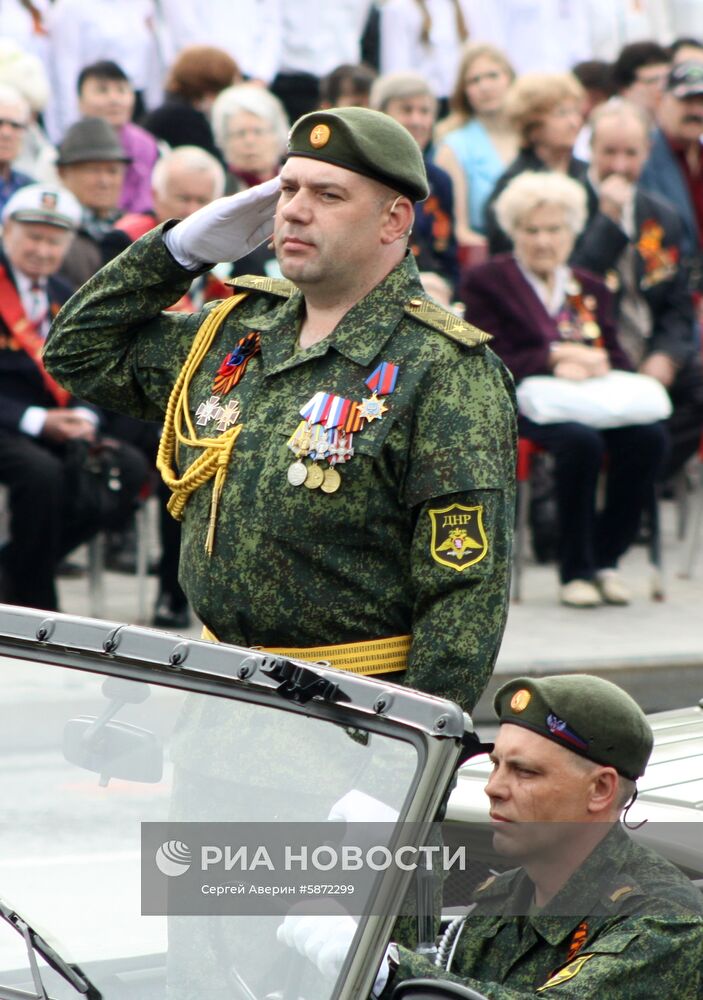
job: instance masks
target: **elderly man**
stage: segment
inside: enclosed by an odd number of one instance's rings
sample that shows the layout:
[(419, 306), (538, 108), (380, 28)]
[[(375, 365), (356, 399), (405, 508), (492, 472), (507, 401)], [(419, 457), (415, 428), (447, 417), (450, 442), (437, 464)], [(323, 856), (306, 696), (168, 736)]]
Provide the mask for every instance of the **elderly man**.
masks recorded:
[(421, 271), (438, 273), (454, 290), (458, 279), (457, 248), (454, 226), (454, 199), (452, 179), (444, 169), (432, 162), (429, 156), (437, 110), (437, 100), (427, 80), (420, 73), (400, 72), (379, 77), (371, 87), (370, 106), (391, 116), (408, 130), (423, 151), (430, 193), (427, 199), (415, 207), (415, 218), (411, 248)]
[(616, 294), (618, 340), (634, 368), (657, 379), (668, 389), (674, 409), (668, 424), (671, 448), (663, 475), (667, 479), (696, 451), (703, 425), (703, 379), (687, 270), (682, 264), (681, 223), (673, 205), (641, 188), (640, 176), (650, 150), (648, 119), (636, 105), (614, 100), (600, 107), (593, 116), (592, 155), (588, 177), (589, 219), (572, 255), (572, 263), (602, 276)]
[(80, 286), (115, 254), (110, 240), (114, 224), (122, 214), (119, 204), (127, 165), (129, 161), (112, 126), (102, 118), (88, 117), (80, 120), (70, 127), (58, 148), (57, 167), (62, 184), (75, 196), (82, 208), (81, 221), (70, 252), (66, 258), (60, 275), (74, 288)]
[[(75, 465), (85, 447), (75, 442), (96, 443), (99, 419), (95, 409), (79, 404), (46, 373), (40, 354), (52, 317), (71, 292), (55, 276), (67, 251), (80, 218), (80, 207), (68, 191), (37, 184), (21, 188), (10, 200), (3, 211), (2, 255), (0, 259), (0, 481), (9, 488), (10, 540), (0, 554), (3, 596), (9, 602), (49, 609), (58, 607), (53, 573), (59, 559), (108, 523), (94, 497), (86, 497), (76, 478), (80, 474)], [(114, 448), (114, 523), (127, 516), (148, 470), (138, 454), (127, 448)]]
[[(381, 968), (373, 995), (389, 996), (398, 980), (417, 977), (460, 983), (494, 1000), (515, 1000), (542, 995), (567, 1000), (626, 997), (630, 1000), (647, 1000), (654, 996), (674, 996), (694, 1000), (701, 995), (703, 968), (703, 898), (680, 871), (656, 853), (631, 841), (618, 819), (632, 797), (652, 751), (652, 731), (640, 707), (619, 687), (595, 676), (573, 675), (513, 679), (498, 690), (494, 703), (500, 726), (491, 758), (494, 767), (485, 789), (490, 803), (494, 850), (507, 861), (523, 866), (490, 877), (477, 889), (452, 961), (452, 974), (440, 971), (423, 958), (401, 948), (399, 957), (391, 945)], [(278, 935), (316, 961), (329, 941), (312, 941), (293, 917), (287, 917)], [(340, 940), (337, 954), (343, 959), (346, 943)]]
[(689, 61), (674, 65), (669, 74), (665, 91), (658, 108), (658, 127), (654, 132), (651, 151), (640, 177), (640, 184), (647, 191), (661, 195), (673, 204), (682, 219), (682, 250), (686, 262), (693, 266), (692, 286), (700, 291), (703, 287), (703, 265), (701, 261), (701, 249), (703, 245), (703, 162), (701, 139), (703, 132), (703, 62)]
[[(264, 647), (407, 683), (473, 706), (490, 677), (505, 621), (513, 504), (515, 416), (510, 377), (486, 345), (487, 336), (424, 297), (413, 258), (405, 253), (415, 202), (428, 194), (421, 152), (407, 131), (388, 116), (366, 109), (348, 108), (305, 115), (292, 129), (287, 160), (279, 178), (208, 206), (177, 225), (149, 233), (78, 293), (57, 320), (46, 353), (47, 365), (58, 381), (106, 404), (150, 419), (167, 412), (159, 465), (174, 494), (170, 508), (185, 524), (180, 580), (201, 620), (219, 640)], [(237, 295), (202, 315), (162, 313), (213, 260), (235, 260), (271, 234), (285, 280), (256, 277), (236, 280)]]
[(28, 102), (15, 88), (5, 84), (0, 84), (0, 212), (15, 191), (32, 182), (32, 178), (26, 174), (14, 169), (11, 164), (19, 157), (22, 147), (25, 133), (30, 121), (30, 110)]

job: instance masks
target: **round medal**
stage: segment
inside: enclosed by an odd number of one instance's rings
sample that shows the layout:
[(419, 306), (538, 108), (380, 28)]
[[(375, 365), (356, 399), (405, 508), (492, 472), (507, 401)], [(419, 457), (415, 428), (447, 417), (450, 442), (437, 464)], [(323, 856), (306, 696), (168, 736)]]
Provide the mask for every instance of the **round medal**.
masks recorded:
[(304, 484), (308, 489), (315, 489), (321, 486), (324, 480), (324, 473), (321, 467), (317, 464), (313, 464), (307, 468), (307, 472)]
[(595, 340), (600, 336), (601, 332), (599, 325), (594, 320), (589, 320), (583, 323), (582, 331), (584, 337), (590, 340)]
[(306, 479), (308, 470), (306, 466), (300, 459), (288, 466), (287, 477), (289, 483), (294, 486), (302, 486)]
[(324, 492), (330, 494), (336, 492), (339, 488), (341, 484), (341, 477), (339, 473), (334, 467), (331, 466), (324, 471), (324, 478), (320, 488)]

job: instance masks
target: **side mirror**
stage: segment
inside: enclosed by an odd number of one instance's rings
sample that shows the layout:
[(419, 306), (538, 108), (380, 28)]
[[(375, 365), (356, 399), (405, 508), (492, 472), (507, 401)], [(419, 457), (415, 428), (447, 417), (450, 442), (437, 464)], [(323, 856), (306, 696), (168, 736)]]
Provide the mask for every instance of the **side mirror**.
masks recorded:
[(411, 979), (398, 984), (392, 993), (391, 1000), (489, 1000), (486, 996), (468, 987), (455, 983), (429, 979)]
[(111, 778), (148, 783), (155, 783), (161, 780), (163, 769), (163, 755), (160, 740), (150, 731), (121, 721), (111, 720), (100, 724), (96, 717), (83, 716), (68, 721), (64, 727), (63, 742), (64, 757), (70, 763), (100, 774), (99, 785), (106, 786)]

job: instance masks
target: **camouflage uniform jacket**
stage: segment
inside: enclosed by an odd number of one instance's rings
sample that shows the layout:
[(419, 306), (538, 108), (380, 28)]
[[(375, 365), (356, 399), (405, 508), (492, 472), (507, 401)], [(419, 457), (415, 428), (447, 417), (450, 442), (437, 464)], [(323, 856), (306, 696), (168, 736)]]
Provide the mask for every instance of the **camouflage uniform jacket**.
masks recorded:
[[(213, 395), (212, 380), (225, 357), (249, 331), (260, 332), (261, 348), (227, 398), (239, 401), (242, 426), (224, 484), (212, 557), (204, 550), (213, 480), (191, 494), (185, 509), (180, 579), (197, 615), (221, 640), (245, 646), (311, 646), (413, 634), (406, 683), (472, 708), (491, 675), (505, 623), (514, 507), (515, 413), (512, 380), (491, 349), (459, 342), (477, 331), (426, 299), (410, 256), (347, 313), (328, 337), (304, 351), (295, 348), (305, 302), (291, 282), (238, 278), (237, 289), (252, 292), (225, 320), (190, 387), (191, 412)], [(177, 264), (166, 250), (159, 226), (98, 272), (74, 296), (57, 317), (45, 349), (45, 365), (60, 383), (108, 408), (147, 419), (162, 417), (172, 388), (207, 310), (191, 316), (162, 312), (186, 291), (194, 275)], [(372, 395), (364, 382), (382, 360), (399, 365), (396, 390), (386, 398), (388, 412), (353, 435), (354, 457), (341, 468), (342, 486), (334, 495), (288, 484), (287, 469), (295, 458), (286, 444), (301, 420), (300, 409), (319, 389), (360, 401)], [(473, 541), (454, 549), (450, 532), (464, 517), (473, 519)], [(181, 474), (198, 453), (181, 445), (178, 460)], [(196, 430), (216, 435), (215, 420)], [(461, 332), (457, 337), (439, 331), (443, 324)]]
[(494, 1000), (517, 1000), (538, 995), (557, 1000), (650, 1000), (654, 997), (700, 998), (703, 985), (703, 898), (680, 871), (656, 853), (631, 841), (618, 823), (549, 904), (540, 911), (530, 912), (534, 886), (522, 868), (488, 879), (474, 894), (475, 907), (467, 918), (450, 973), (443, 973), (418, 956), (401, 948), (401, 963), (393, 982), (413, 977), (427, 977), (463, 983)]

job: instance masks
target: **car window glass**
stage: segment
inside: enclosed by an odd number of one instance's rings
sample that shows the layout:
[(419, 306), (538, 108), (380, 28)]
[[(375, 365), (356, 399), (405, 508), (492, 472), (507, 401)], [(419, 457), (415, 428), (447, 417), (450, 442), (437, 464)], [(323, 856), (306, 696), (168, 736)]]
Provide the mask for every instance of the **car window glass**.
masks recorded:
[[(276, 940), (281, 916), (141, 916), (141, 834), (143, 822), (237, 822), (285, 824), (326, 820), (350, 791), (381, 807), (384, 819), (402, 813), (411, 797), (420, 762), (415, 746), (404, 740), (266, 706), (39, 663), (0, 658), (4, 694), (0, 708), (0, 795), (4, 808), (0, 831), (0, 898), (19, 913), (67, 960), (79, 963), (106, 998), (190, 1000), (199, 995), (236, 997), (299, 996), (324, 1000), (334, 995), (334, 983), (323, 979), (312, 965)], [(0, 921), (0, 986), (31, 989), (26, 950), (20, 936)], [(76, 997), (76, 993), (40, 961), (50, 997)]]

